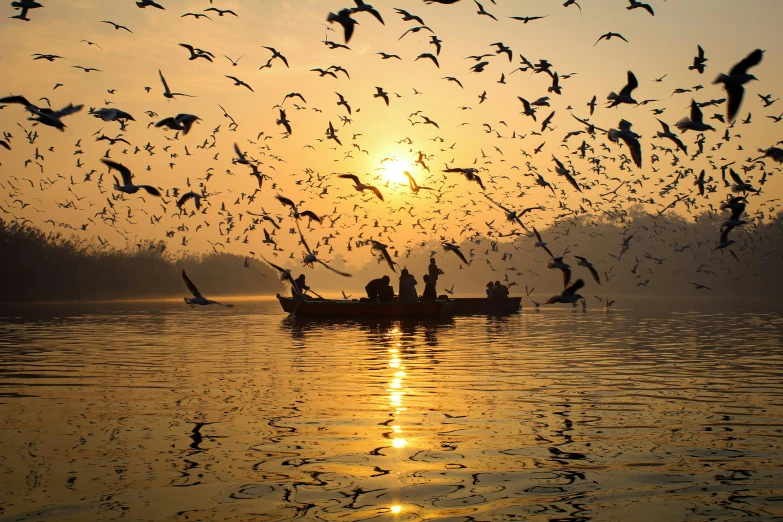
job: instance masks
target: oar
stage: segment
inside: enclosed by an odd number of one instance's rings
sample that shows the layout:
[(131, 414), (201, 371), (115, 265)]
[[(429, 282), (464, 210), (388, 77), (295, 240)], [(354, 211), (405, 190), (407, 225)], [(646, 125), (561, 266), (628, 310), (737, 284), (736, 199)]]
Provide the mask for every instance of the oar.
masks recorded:
[(305, 292), (309, 292), (308, 291), (314, 294), (319, 298), (323, 300), (326, 300), (321, 295), (310, 289), (306, 290), (305, 291)]

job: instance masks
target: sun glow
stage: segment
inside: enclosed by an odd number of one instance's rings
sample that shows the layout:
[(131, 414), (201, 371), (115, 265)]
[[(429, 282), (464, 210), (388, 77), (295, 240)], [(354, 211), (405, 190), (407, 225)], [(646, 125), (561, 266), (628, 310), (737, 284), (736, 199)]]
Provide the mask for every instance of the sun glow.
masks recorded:
[(408, 179), (404, 174), (405, 170), (410, 172), (412, 168), (409, 163), (402, 160), (395, 159), (395, 160), (385, 162), (382, 167), (386, 170), (381, 171), (383, 175), (389, 182), (393, 183), (408, 184)]

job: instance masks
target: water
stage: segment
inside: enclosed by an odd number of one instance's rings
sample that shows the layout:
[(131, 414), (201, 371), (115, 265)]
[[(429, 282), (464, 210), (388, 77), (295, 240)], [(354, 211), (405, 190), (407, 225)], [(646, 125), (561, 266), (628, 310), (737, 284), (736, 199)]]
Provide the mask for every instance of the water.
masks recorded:
[(0, 520), (423, 520), (724, 520), (783, 517), (783, 315), (763, 305), (736, 314), (724, 301), (639, 303), (607, 313), (559, 307), (504, 318), (462, 317), (444, 323), (354, 322), (339, 323), (288, 322), (275, 301), (241, 302), (235, 309), (190, 310), (180, 302), (5, 307), (0, 316)]

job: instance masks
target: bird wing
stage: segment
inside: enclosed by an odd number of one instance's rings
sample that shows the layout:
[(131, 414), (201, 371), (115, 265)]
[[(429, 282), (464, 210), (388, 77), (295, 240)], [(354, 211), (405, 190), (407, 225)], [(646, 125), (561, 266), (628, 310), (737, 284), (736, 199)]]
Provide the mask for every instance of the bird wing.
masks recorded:
[(197, 288), (188, 277), (184, 269), (183, 268), (182, 273), (183, 279), (187, 287), (194, 297), (199, 298), (204, 297), (200, 293)]
[(743, 99), (745, 88), (740, 84), (731, 84), (725, 83), (724, 85), (728, 94), (727, 117), (730, 123), (734, 121), (741, 105)]
[(373, 192), (381, 201), (385, 201), (384, 200), (383, 196), (378, 188), (373, 186), (368, 186), (367, 188)]
[(190, 199), (194, 197), (195, 193), (191, 191), (187, 193), (180, 197), (178, 201), (176, 203), (177, 207), (180, 207)]
[(159, 73), (160, 79), (164, 87), (165, 91), (165, 92), (170, 94), (170, 90), (164, 77), (162, 74), (161, 70), (159, 70)]
[(749, 68), (759, 64), (762, 60), (764, 51), (760, 49), (756, 49), (745, 58), (736, 64), (730, 71), (730, 76), (740, 76), (745, 74)]
[(732, 169), (730, 169), (730, 175), (734, 182), (740, 185), (743, 185), (744, 183), (743, 181), (736, 172)]
[(349, 179), (353, 181), (355, 185), (359, 185), (360, 183), (358, 176), (351, 174), (339, 174), (338, 177), (341, 178), (345, 179)]
[(278, 194), (275, 196), (278, 201), (284, 205), (288, 206), (295, 210), (296, 206), (293, 201), (285, 197)]
[(632, 91), (638, 87), (638, 82), (633, 72), (629, 70), (627, 73), (627, 77), (628, 81), (625, 87), (621, 90), (620, 95), (623, 96), (631, 96)]
[(144, 190), (150, 194), (151, 195), (159, 197), (162, 197), (160, 191), (156, 188), (152, 186), (148, 185), (137, 185), (137, 187)]
[(632, 137), (623, 138), (626, 144), (627, 144), (631, 152), (632, 159), (638, 168), (641, 168), (642, 162), (642, 156), (641, 145), (638, 139)]
[(307, 217), (319, 223), (319, 225), (322, 221), (320, 217), (313, 212), (308, 210), (304, 211), (299, 213), (301, 214), (299, 215)]
[(582, 279), (578, 279), (574, 284), (566, 288), (563, 292), (562, 296), (572, 296), (585, 285), (584, 281)]
[(18, 103), (23, 105), (26, 107), (35, 107), (23, 96), (10, 96), (6, 97), (0, 98), (0, 103)]
[(335, 269), (330, 266), (325, 262), (319, 259), (315, 260), (328, 269), (342, 276), (347, 277), (352, 277), (352, 275), (348, 273), (342, 272)]
[(588, 265), (587, 267), (596, 282), (600, 285), (601, 285), (600, 277), (596, 270), (592, 265)]
[(563, 295), (572, 295), (573, 291), (569, 294), (569, 290), (568, 285), (570, 281), (571, 277), (571, 272), (570, 268), (564, 266), (560, 268), (563, 274), (564, 289)]
[(121, 175), (123, 181), (123, 185), (132, 185), (131, 172), (128, 168), (121, 164), (105, 158), (102, 158), (101, 161), (103, 163), (111, 170), (112, 169), (117, 170)]

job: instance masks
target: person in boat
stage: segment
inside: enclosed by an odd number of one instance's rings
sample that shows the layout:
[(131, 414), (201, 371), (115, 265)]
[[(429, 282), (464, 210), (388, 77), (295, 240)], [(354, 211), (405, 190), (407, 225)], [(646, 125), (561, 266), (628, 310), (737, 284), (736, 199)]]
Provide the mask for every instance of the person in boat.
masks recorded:
[(436, 264), (436, 261), (434, 257), (432, 257), (429, 262), (428, 271), (429, 278), (434, 287), (436, 288), (439, 275), (445, 274)]
[(494, 294), (494, 287), (492, 282), (491, 281), (487, 283), (486, 288), (486, 292), (487, 298), (493, 298)]
[(410, 274), (406, 267), (401, 270), (399, 281), (399, 291), (398, 293), (400, 302), (407, 303), (418, 302), (418, 295), (416, 289), (417, 282), (414, 276)]
[(429, 274), (425, 274), (423, 277), (425, 284), (424, 291), (421, 297), (421, 301), (437, 300), (437, 294), (435, 286), (430, 278)]
[(305, 295), (305, 292), (311, 288), (306, 284), (305, 279), (306, 279), (304, 274), (300, 274), (294, 281), (291, 289), (291, 293), (293, 298), (298, 300), (304, 298), (305, 300), (310, 299), (310, 296)]
[(501, 281), (496, 281), (494, 285), (493, 292), (493, 299), (504, 299), (509, 297), (509, 291), (507, 287), (499, 282)]
[[(369, 301), (390, 301), (393, 297), (393, 289), (390, 284), (390, 278), (387, 274), (380, 278), (371, 280), (365, 288)], [(389, 296), (389, 291), (391, 291), (391, 299)]]

